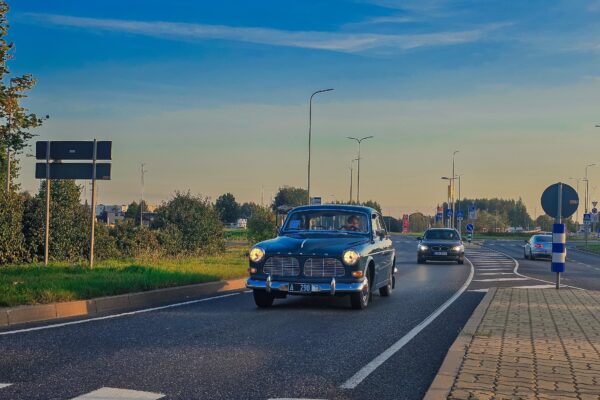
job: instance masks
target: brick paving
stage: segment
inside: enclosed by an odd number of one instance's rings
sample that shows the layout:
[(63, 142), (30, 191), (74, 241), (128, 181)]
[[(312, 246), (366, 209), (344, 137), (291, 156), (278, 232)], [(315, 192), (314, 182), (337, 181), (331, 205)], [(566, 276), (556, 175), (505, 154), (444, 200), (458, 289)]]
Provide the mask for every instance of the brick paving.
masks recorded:
[(507, 289), (497, 290), (468, 347), (459, 372), (453, 385), (448, 399), (535, 399), (546, 400), (571, 399), (600, 400), (600, 292), (562, 289)]

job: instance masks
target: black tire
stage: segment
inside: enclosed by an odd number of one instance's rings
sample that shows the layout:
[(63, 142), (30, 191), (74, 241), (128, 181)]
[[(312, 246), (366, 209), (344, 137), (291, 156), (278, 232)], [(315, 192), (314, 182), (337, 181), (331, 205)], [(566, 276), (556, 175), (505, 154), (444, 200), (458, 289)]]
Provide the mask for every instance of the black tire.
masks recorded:
[(424, 264), (426, 263), (426, 259), (421, 257), (418, 257), (417, 259), (417, 263), (420, 264)]
[(457, 264), (462, 265), (464, 264), (464, 258), (459, 258), (461, 259), (457, 260)]
[(254, 288), (253, 293), (254, 300), (257, 306), (261, 308), (267, 308), (271, 307), (274, 301), (275, 296), (271, 293), (268, 293), (264, 290), (255, 289)]
[(524, 259), (529, 259), (529, 257), (526, 251), (524, 251)]
[(368, 279), (366, 279), (366, 283), (364, 287), (362, 292), (356, 293), (351, 293), (350, 295), (351, 305), (352, 309), (359, 310), (367, 308), (368, 305), (371, 299), (371, 294), (370, 283)]
[(392, 294), (393, 290), (393, 282), (394, 276), (393, 271), (394, 267), (392, 265), (387, 285), (380, 288), (379, 287), (379, 292), (380, 296), (384, 297), (388, 297)]
[(530, 250), (530, 254), (529, 256), (530, 260), (536, 260), (536, 258)]

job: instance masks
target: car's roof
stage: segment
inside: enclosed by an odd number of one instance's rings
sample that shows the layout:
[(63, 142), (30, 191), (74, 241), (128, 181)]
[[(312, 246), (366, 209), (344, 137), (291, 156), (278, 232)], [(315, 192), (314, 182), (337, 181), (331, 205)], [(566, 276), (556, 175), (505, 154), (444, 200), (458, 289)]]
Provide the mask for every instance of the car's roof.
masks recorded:
[(360, 206), (347, 204), (326, 204), (322, 205), (313, 205), (299, 206), (294, 208), (289, 212), (304, 211), (331, 210), (347, 210), (356, 212), (369, 213), (379, 213), (378, 211), (372, 208), (364, 206)]

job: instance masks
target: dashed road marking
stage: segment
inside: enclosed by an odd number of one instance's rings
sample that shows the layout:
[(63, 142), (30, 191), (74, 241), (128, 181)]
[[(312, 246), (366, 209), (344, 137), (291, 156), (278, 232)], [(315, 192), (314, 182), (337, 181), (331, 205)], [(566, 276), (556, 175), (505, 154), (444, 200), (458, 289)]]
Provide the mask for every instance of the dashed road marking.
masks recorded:
[(165, 397), (165, 395), (156, 393), (147, 392), (114, 388), (104, 387), (99, 389), (72, 399), (73, 400), (156, 400)]
[(477, 292), (486, 293), (490, 290), (487, 288), (483, 288), (485, 289), (477, 289), (467, 290), (470, 292)]
[(474, 279), (473, 282), (494, 282), (513, 281), (519, 281), (528, 280), (528, 278), (493, 278), (489, 279)]
[(513, 273), (511, 272), (497, 272), (483, 273), (479, 273), (478, 271), (478, 276), (486, 276), (503, 275), (513, 275)]
[(380, 366), (401, 349), (430, 324), (442, 313), (459, 298), (461, 294), (465, 292), (472, 280), (474, 275), (474, 264), (467, 258), (464, 259), (470, 264), (470, 272), (467, 279), (459, 290), (436, 310), (418, 325), (413, 328), (405, 335), (391, 346), (362, 368), (354, 375), (341, 385), (340, 388), (345, 389), (354, 389), (365, 379)]
[(11, 383), (0, 383), (0, 389), (2, 389), (12, 385)]

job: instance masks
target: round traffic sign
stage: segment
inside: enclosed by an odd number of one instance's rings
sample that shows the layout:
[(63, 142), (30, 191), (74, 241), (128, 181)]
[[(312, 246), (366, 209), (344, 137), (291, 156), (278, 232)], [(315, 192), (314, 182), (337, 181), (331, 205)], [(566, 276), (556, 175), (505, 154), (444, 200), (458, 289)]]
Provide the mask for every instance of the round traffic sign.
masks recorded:
[(468, 224), (467, 224), (465, 228), (466, 228), (467, 232), (473, 232), (474, 228), (474, 225), (470, 223)]
[(591, 212), (593, 213), (591, 214), (596, 214), (598, 213), (598, 209), (594, 207), (595, 208), (592, 208)]
[[(567, 218), (574, 214), (578, 207), (579, 203), (579, 198), (577, 192), (569, 185), (562, 183), (557, 183), (548, 187), (543, 193), (541, 199), (541, 204), (546, 214), (554, 218), (558, 218), (560, 213), (560, 218)], [(559, 214), (558, 205), (558, 197), (559, 185), (562, 185), (562, 200), (561, 202), (562, 206)]]

